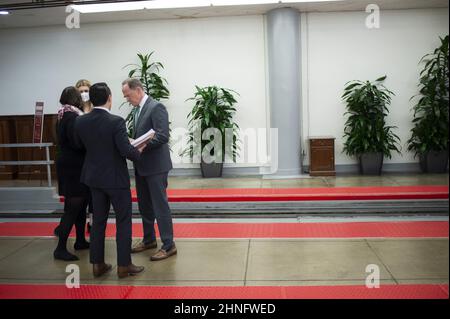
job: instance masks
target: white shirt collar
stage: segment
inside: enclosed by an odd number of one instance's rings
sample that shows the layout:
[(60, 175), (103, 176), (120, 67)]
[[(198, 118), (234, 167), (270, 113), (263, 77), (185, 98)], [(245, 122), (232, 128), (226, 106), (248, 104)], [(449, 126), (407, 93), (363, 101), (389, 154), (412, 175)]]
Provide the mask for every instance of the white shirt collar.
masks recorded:
[(146, 94), (145, 94), (139, 104), (140, 107), (142, 108), (146, 102), (149, 96)]
[(94, 109), (101, 109), (107, 111), (109, 114), (110, 112), (110, 110), (108, 108), (104, 107), (94, 107)]

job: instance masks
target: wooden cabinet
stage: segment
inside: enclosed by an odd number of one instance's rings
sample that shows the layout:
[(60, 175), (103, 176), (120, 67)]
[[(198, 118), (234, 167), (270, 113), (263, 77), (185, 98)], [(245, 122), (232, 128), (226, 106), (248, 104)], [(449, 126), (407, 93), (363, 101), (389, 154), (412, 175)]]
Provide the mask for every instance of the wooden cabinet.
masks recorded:
[[(33, 137), (34, 115), (20, 115), (12, 116), (0, 116), (0, 144), (33, 143)], [(0, 179), (47, 179), (46, 165), (24, 165), (18, 166), (4, 165), (0, 165)], [(45, 148), (39, 148), (0, 148), (0, 161), (28, 161), (45, 160)], [(50, 149), (50, 159), (55, 161), (56, 153), (56, 144), (57, 140), (56, 133), (56, 128), (57, 114), (44, 114), (44, 123), (42, 143), (50, 142), (54, 144)], [(55, 164), (51, 165), (52, 177), (56, 179), (56, 169)]]
[[(12, 135), (14, 134), (14, 123), (12, 117), (6, 116), (0, 116), (0, 144), (8, 144), (13, 143)], [(0, 165), (0, 179), (13, 179), (17, 172), (17, 167), (8, 165)], [(11, 148), (0, 148), (0, 161), (13, 161), (17, 160), (17, 155), (15, 150)]]
[(309, 170), (311, 176), (336, 176), (335, 167), (334, 144), (335, 138), (328, 136), (309, 136), (309, 142), (310, 166)]

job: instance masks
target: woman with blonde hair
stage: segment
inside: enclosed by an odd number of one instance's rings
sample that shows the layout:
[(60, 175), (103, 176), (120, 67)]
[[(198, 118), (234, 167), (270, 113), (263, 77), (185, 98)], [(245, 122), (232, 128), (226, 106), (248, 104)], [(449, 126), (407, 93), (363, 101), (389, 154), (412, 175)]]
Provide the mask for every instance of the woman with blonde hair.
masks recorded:
[(76, 84), (75, 86), (80, 93), (82, 98), (83, 103), (82, 108), (83, 106), (83, 111), (85, 114), (90, 112), (91, 111), (93, 107), (89, 97), (89, 89), (91, 86), (91, 82), (85, 79), (80, 79)]
[[(93, 108), (93, 106), (90, 100), (89, 94), (89, 90), (91, 86), (91, 82), (85, 79), (82, 79), (78, 80), (75, 86), (80, 93), (82, 98), (83, 103), (82, 106), (83, 111), (85, 114), (90, 112)], [(87, 230), (90, 234), (91, 225), (92, 227), (93, 213), (93, 208), (91, 195), (89, 201), (88, 205), (89, 221), (87, 225)], [(79, 221), (80, 223), (83, 221)]]

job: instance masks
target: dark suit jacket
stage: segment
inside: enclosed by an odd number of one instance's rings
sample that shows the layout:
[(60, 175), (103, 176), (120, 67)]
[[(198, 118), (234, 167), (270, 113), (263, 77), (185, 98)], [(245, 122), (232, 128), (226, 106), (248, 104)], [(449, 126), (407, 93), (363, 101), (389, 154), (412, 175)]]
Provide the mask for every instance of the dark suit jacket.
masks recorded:
[(68, 197), (73, 196), (85, 196), (88, 192), (88, 188), (80, 183), (80, 178), (85, 155), (85, 150), (77, 145), (74, 140), (74, 125), (78, 115), (73, 112), (65, 112), (62, 118), (57, 121), (56, 129), (59, 149), (56, 165), (58, 180), (58, 194)]
[(172, 162), (170, 156), (170, 152), (168, 144), (169, 138), (169, 123), (167, 110), (163, 104), (149, 97), (144, 105), (137, 122), (134, 137), (135, 139), (144, 134), (151, 129), (155, 130), (155, 136), (143, 151), (139, 160), (133, 162), (135, 169), (140, 176), (146, 176), (164, 173), (172, 169)]
[(126, 159), (135, 160), (139, 160), (140, 154), (129, 142), (124, 119), (100, 109), (93, 109), (90, 113), (77, 117), (75, 124), (75, 133), (77, 142), (83, 145), (86, 150), (86, 154), (81, 176), (81, 181), (90, 187), (107, 189), (120, 188), (130, 188), (130, 179)]

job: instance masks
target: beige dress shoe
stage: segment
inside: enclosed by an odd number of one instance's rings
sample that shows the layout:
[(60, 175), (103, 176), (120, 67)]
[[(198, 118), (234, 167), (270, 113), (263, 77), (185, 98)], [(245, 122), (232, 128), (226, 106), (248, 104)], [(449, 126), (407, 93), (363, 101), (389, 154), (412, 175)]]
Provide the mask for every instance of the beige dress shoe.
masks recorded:
[(166, 251), (162, 249), (161, 249), (154, 255), (150, 257), (150, 260), (153, 261), (157, 261), (165, 259), (176, 254), (177, 254), (177, 249), (175, 245), (175, 243), (172, 248), (170, 250)]
[(132, 247), (131, 252), (132, 253), (138, 253), (146, 250), (151, 249), (157, 248), (157, 242), (155, 241), (148, 244), (144, 244), (143, 242), (139, 242), (139, 243)]

